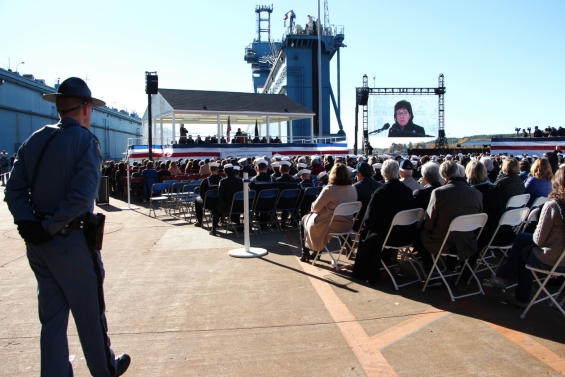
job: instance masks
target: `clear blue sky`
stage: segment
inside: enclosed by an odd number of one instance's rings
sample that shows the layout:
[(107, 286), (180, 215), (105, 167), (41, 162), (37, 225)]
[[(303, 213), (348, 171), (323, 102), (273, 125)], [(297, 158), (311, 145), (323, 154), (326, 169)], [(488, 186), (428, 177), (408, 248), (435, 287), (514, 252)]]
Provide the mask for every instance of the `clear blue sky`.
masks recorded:
[[(345, 26), (345, 48), (342, 52), (342, 119), (351, 144), (354, 124), (355, 87), (361, 86), (363, 73), (368, 75), (370, 86), (383, 87), (436, 87), (438, 75), (443, 72), (447, 89), (445, 100), (445, 127), (448, 136), (457, 137), (475, 134), (510, 133), (515, 127), (562, 126), (561, 110), (565, 101), (565, 1), (561, 0), (464, 0), (346, 1), (329, 0), (330, 23)], [(20, 73), (30, 73), (51, 83), (72, 76), (86, 77), (95, 97), (102, 97), (109, 105), (143, 114), (148, 99), (144, 92), (144, 71), (158, 71), (160, 87), (165, 88), (250, 92), (252, 87), (250, 66), (243, 60), (245, 46), (253, 41), (256, 25), (254, 8), (258, 0), (218, 1), (174, 1), (144, 2), (124, 0), (88, 2), (64, 0), (40, 1), (0, 0), (1, 24), (0, 67), (15, 69), (18, 62)], [(283, 15), (292, 8), (297, 16), (297, 23), (303, 24), (307, 15), (317, 16), (317, 0), (270, 0), (274, 6), (272, 18), (272, 37), (279, 40), (283, 33)], [(332, 81), (336, 90), (336, 64), (332, 63)]]

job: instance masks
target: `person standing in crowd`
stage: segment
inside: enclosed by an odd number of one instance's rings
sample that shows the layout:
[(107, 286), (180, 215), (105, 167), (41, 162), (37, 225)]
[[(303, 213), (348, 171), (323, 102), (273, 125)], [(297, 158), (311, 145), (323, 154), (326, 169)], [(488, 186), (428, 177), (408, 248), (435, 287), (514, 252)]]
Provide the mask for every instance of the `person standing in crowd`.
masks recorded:
[(184, 124), (181, 124), (179, 131), (180, 133), (180, 144), (186, 144), (187, 142), (187, 137), (188, 131), (185, 127)]
[(7, 181), (9, 177), (10, 167), (10, 161), (7, 156), (7, 153), (4, 149), (0, 158), (0, 164), (2, 179), (2, 186), (5, 186), (5, 182)]
[[(81, 344), (91, 375), (108, 377), (121, 376), (129, 366), (131, 358), (125, 354), (115, 359), (107, 332), (103, 288), (104, 270), (99, 250), (94, 250), (87, 243), (83, 233), (75, 224), (93, 211), (101, 179), (100, 172), (101, 157), (99, 140), (89, 131), (93, 107), (104, 106), (104, 101), (93, 98), (87, 84), (79, 78), (72, 77), (62, 82), (57, 93), (43, 95), (43, 99), (55, 103), (61, 120), (56, 126), (47, 126), (33, 133), (21, 146), (5, 191), (5, 200), (26, 246), (29, 263), (36, 277), (40, 321), (42, 326), (40, 342), (41, 352), (41, 376), (73, 376), (72, 364), (69, 360), (69, 349), (67, 335), (69, 312), (72, 311)], [(41, 162), (49, 162), (49, 169), (40, 169)]]

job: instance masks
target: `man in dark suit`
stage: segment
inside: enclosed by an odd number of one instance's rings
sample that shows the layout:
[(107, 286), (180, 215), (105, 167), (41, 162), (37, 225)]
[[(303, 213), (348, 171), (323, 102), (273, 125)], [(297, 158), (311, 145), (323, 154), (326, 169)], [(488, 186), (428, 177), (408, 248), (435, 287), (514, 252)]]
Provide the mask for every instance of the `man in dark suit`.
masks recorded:
[[(381, 259), (386, 263), (392, 257), (392, 251), (381, 253), (382, 246), (394, 217), (398, 212), (415, 208), (413, 195), (411, 190), (399, 180), (399, 164), (393, 160), (386, 160), (383, 164), (381, 171), (386, 183), (374, 192), (366, 211), (364, 229), (355, 262), (352, 275), (355, 278), (368, 281), (374, 284), (381, 266)], [(409, 243), (411, 238), (416, 236), (415, 226), (400, 226), (390, 235), (388, 243), (394, 246)]]
[[(212, 212), (212, 229), (209, 233), (212, 235), (216, 235), (217, 226), (221, 215), (229, 213), (235, 192), (243, 191), (243, 181), (238, 176), (239, 170), (239, 166), (234, 166), (230, 164), (226, 164), (224, 167), (224, 171), (227, 176), (219, 182), (218, 193), (219, 204)], [(232, 221), (236, 223), (240, 220), (238, 214), (236, 218), (232, 218)]]
[(439, 173), (439, 167), (436, 163), (432, 162), (428, 162), (422, 166), (421, 172), (423, 176), (422, 177), (426, 185), (424, 188), (414, 191), (414, 196), (416, 207), (426, 210), (430, 201), (432, 193), (436, 188), (441, 187), (441, 177)]
[(373, 179), (373, 169), (367, 162), (360, 162), (356, 168), (357, 181), (354, 185), (357, 192), (358, 200), (362, 203), (362, 207), (354, 226), (353, 229), (358, 230), (360, 227), (364, 217), (364, 215), (372, 196), (375, 191), (383, 185), (382, 183), (378, 182)]
[[(452, 220), (459, 216), (481, 213), (483, 209), (481, 192), (468, 185), (465, 178), (458, 175), (459, 170), (457, 164), (453, 161), (444, 161), (440, 167), (440, 173), (446, 183), (445, 185), (436, 189), (432, 192), (431, 197), (426, 213), (426, 219), (423, 230), (420, 235), (421, 244), (415, 246), (420, 253), (425, 266), (429, 271), (433, 265), (432, 255), (437, 255), (440, 251), (439, 249), (444, 239)], [(474, 232), (455, 232), (450, 235), (446, 243), (444, 251), (447, 252), (455, 247), (460, 260), (467, 259), (477, 252), (477, 239)], [(456, 266), (448, 266), (452, 270)]]

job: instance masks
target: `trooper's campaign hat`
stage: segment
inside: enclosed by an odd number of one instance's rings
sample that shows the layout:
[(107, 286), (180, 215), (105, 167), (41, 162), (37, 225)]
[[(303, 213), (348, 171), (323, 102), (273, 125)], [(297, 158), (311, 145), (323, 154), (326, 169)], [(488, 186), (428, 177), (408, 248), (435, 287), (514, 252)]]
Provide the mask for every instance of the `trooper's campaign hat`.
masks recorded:
[(92, 102), (92, 107), (97, 107), (104, 106), (106, 103), (103, 101), (92, 97), (91, 92), (86, 83), (81, 79), (76, 77), (72, 77), (67, 79), (60, 84), (56, 93), (45, 94), (41, 97), (45, 100), (49, 102), (55, 103), (57, 98), (78, 98), (86, 100)]

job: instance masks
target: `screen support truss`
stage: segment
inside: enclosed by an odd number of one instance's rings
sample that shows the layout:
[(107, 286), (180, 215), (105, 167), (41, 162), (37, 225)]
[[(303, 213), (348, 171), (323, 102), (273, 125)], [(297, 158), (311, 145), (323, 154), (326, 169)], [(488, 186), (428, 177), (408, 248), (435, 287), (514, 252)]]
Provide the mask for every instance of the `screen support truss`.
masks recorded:
[(356, 104), (355, 127), (355, 133), (354, 154), (358, 153), (358, 118), (359, 106), (363, 106), (363, 153), (368, 154), (368, 151), (373, 149), (370, 146), (368, 138), (368, 97), (371, 95), (396, 95), (400, 94), (411, 95), (438, 95), (438, 136), (435, 145), (436, 149), (441, 150), (449, 148), (445, 132), (444, 111), (444, 97), (446, 90), (444, 83), (444, 75), (440, 74), (438, 78), (438, 88), (368, 88), (368, 77), (365, 73), (363, 77), (363, 87), (356, 87)]

